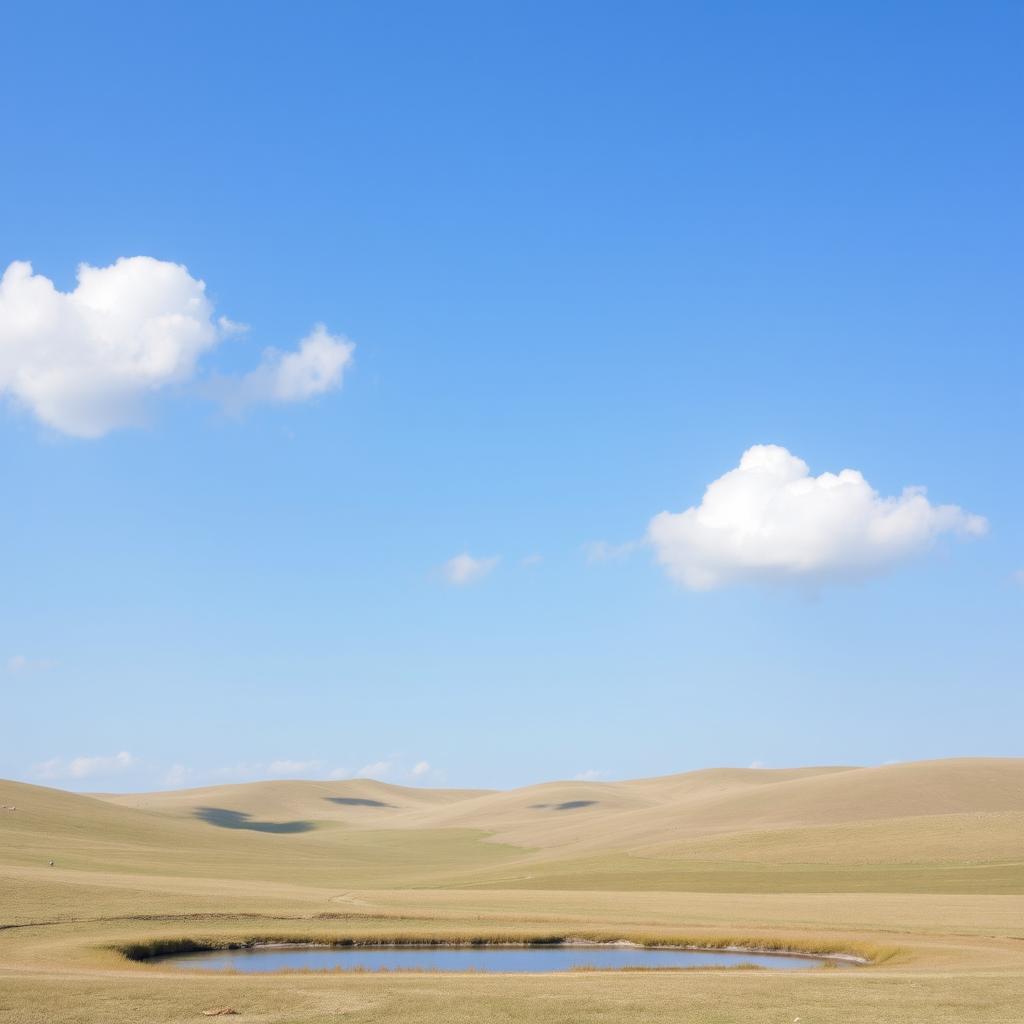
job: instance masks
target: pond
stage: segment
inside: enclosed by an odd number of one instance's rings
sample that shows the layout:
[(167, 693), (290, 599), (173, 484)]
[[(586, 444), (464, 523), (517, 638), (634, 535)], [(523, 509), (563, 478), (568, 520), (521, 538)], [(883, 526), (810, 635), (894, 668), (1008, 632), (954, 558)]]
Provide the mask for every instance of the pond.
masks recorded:
[[(525, 973), (549, 973), (585, 968), (610, 969), (635, 968), (711, 968), (750, 966), (778, 970), (805, 969), (823, 965), (825, 958), (794, 954), (633, 946), (626, 944), (568, 943), (530, 946), (363, 946), (269, 945), (165, 955), (151, 958), (148, 962), (170, 964), (183, 969), (217, 971), (224, 970), (259, 973), (287, 970), (330, 970)], [(838, 959), (839, 965), (850, 962)]]

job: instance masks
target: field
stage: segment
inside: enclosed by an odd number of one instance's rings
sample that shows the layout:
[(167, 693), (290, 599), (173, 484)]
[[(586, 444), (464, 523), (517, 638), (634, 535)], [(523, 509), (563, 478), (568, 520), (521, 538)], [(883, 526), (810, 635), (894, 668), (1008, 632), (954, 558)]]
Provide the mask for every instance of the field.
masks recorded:
[[(411, 789), (369, 781), (256, 783), (168, 793), (88, 796), (0, 781), (0, 1022), (153, 1022), (202, 1020), (202, 1010), (230, 1006), (241, 1021), (294, 1023), (390, 1021), (689, 1022), (931, 1024), (942, 1021), (1018, 1024), (1024, 1017), (1024, 760), (971, 759), (859, 768), (828, 767), (780, 771), (723, 769), (621, 783), (558, 782), (507, 792)], [(537, 939), (556, 937), (750, 945), (863, 954), (870, 966), (789, 973), (719, 970), (517, 976), (394, 974), (199, 975), (127, 959), (121, 950), (186, 941), (214, 944), (265, 939)]]

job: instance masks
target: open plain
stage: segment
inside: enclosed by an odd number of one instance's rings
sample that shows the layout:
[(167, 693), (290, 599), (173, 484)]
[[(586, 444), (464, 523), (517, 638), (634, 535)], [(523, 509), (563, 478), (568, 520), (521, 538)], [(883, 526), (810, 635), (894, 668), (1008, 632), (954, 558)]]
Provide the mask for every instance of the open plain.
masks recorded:
[[(621, 1021), (925, 1024), (947, 1021), (1017, 1024), (1024, 1014), (1024, 760), (982, 759), (911, 763), (869, 768), (721, 769), (626, 782), (559, 782), (505, 792), (405, 788), (372, 781), (255, 783), (176, 792), (88, 796), (14, 782), (0, 782), (0, 1017), (1, 1022), (165, 1022), (201, 1019), (204, 1010), (232, 1008), (240, 1020), (297, 1024), (332, 1021)], [(725, 969), (520, 975), (375, 973), (204, 974), (127, 958), (188, 943), (209, 946), (266, 941), (537, 941), (559, 937), (850, 952), (871, 959), (866, 967), (785, 972)]]

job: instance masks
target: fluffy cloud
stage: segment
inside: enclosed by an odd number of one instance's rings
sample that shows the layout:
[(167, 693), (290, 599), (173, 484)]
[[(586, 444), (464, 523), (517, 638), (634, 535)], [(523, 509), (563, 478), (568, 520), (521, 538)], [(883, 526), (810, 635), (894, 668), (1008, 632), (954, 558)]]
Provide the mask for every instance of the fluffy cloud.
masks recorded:
[(148, 394), (192, 377), (198, 357), (217, 343), (219, 335), (203, 282), (193, 279), (181, 265), (135, 256), (101, 269), (81, 264), (76, 289), (64, 294), (47, 278), (33, 273), (29, 262), (12, 262), (0, 280), (0, 388), (31, 409), (40, 420), (67, 434), (96, 438), (114, 428), (139, 421), (141, 400)]
[(499, 560), (497, 556), (481, 558), (476, 558), (465, 552), (455, 556), (442, 566), (442, 575), (449, 584), (460, 586), (477, 582), (491, 572), (497, 565)]
[[(29, 262), (13, 261), (0, 279), (0, 391), (31, 411), (39, 420), (61, 432), (83, 438), (97, 438), (117, 428), (141, 423), (147, 398), (193, 380), (199, 359), (227, 336), (244, 328), (223, 317), (215, 320), (204, 282), (192, 277), (184, 266), (143, 256), (119, 259), (108, 267), (79, 266), (75, 289), (61, 293), (47, 277), (34, 273)], [(237, 380), (225, 382), (225, 395), (237, 403), (300, 401), (338, 386), (355, 346), (317, 326), (294, 353), (267, 352), (260, 366)]]
[(651, 519), (647, 534), (659, 561), (673, 578), (690, 589), (705, 590), (745, 581), (775, 582), (858, 577), (881, 570), (928, 547), (943, 532), (979, 536), (988, 529), (985, 519), (951, 505), (935, 506), (929, 502), (922, 487), (907, 487), (898, 497), (881, 497), (855, 469), (811, 477), (807, 464), (780, 446), (758, 445), (747, 450), (736, 467), (709, 485), (700, 505), (679, 513), (663, 512)]
[(431, 769), (431, 767), (428, 761), (423, 760), (416, 763), (411, 770), (410, 774), (414, 777), (421, 777), (429, 773)]
[(300, 343), (297, 351), (284, 353), (274, 349), (267, 350), (260, 365), (237, 381), (222, 382), (225, 402), (236, 408), (258, 402), (271, 402), (284, 403), (302, 401), (339, 387), (345, 370), (352, 360), (355, 345), (340, 335), (331, 335), (323, 324), (318, 324)]
[(82, 756), (66, 761), (60, 758), (55, 758), (35, 766), (34, 774), (40, 779), (83, 779), (97, 777), (104, 777), (122, 773), (138, 765), (138, 759), (126, 750), (110, 756)]
[(600, 781), (606, 778), (608, 774), (605, 770), (590, 769), (581, 772), (573, 776), (573, 781)]

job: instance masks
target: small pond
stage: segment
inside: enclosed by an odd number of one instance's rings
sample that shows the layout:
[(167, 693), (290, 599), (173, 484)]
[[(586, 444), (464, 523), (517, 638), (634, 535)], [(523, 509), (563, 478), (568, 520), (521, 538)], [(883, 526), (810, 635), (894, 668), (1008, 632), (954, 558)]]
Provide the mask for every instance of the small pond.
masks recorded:
[(778, 970), (806, 969), (822, 965), (825, 959), (805, 955), (634, 946), (630, 945), (569, 943), (531, 946), (351, 946), (271, 945), (155, 956), (148, 961), (193, 970), (228, 970), (259, 973), (289, 970), (438, 971), (443, 972), (544, 973), (583, 969), (734, 967), (743, 965)]

